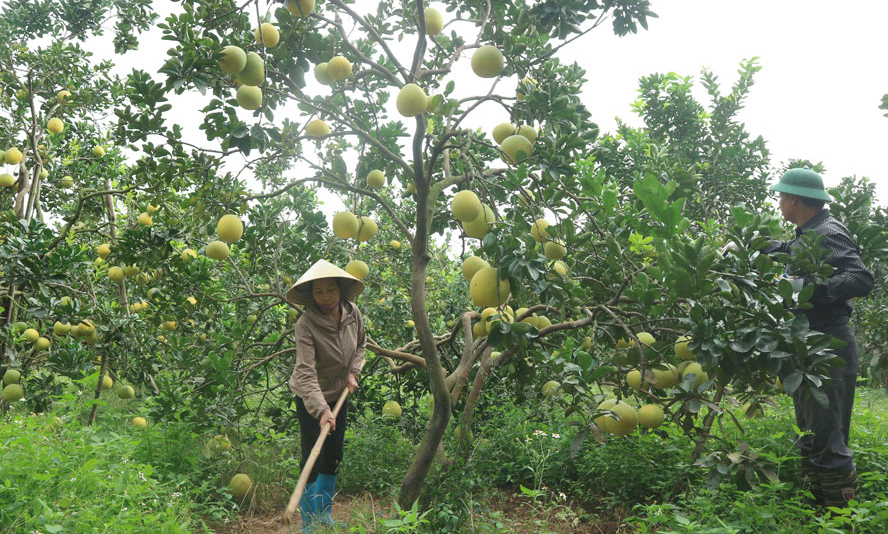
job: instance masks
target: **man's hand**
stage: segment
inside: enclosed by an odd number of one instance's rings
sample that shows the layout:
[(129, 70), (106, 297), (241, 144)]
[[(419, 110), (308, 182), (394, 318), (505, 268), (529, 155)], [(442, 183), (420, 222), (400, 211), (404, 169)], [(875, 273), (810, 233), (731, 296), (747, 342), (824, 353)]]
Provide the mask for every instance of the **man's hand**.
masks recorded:
[(330, 428), (329, 433), (335, 432), (336, 422), (334, 415), (333, 417), (332, 411), (328, 410), (322, 415), (320, 421), (320, 425), (323, 430), (324, 423), (330, 423)]
[(349, 394), (354, 394), (359, 387), (357, 379), (354, 374), (349, 374), (347, 380), (347, 386), (349, 390)]

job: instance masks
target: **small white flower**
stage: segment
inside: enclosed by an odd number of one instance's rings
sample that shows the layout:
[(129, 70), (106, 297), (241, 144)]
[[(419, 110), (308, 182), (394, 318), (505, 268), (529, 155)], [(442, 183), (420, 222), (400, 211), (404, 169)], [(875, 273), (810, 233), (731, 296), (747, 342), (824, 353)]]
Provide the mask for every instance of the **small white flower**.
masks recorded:
[(556, 439), (560, 439), (560, 434), (556, 433), (552, 433), (551, 436), (552, 438)]

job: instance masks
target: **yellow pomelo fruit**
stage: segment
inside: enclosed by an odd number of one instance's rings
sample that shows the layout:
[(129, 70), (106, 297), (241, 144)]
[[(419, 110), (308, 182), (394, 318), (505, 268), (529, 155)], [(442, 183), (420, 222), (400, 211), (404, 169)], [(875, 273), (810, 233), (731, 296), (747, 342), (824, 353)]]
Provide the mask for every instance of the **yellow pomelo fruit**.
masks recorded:
[(544, 246), (544, 253), (547, 258), (553, 260), (557, 260), (565, 256), (566, 252), (566, 248), (561, 241), (547, 241)]
[(177, 325), (176, 321), (172, 320), (173, 321), (165, 321), (161, 323), (161, 325), (162, 329), (168, 331), (172, 331), (176, 330), (177, 326)]
[(522, 135), (515, 134), (506, 138), (501, 145), (501, 150), (506, 154), (503, 158), (506, 163), (512, 164), (516, 164), (531, 156), (533, 152), (533, 146), (527, 138)]
[(489, 263), (485, 260), (479, 257), (473, 255), (464, 260), (461, 267), (462, 273), (467, 282), (471, 282), (472, 277), (481, 269), (486, 267), (490, 267)]
[(561, 387), (560, 382), (552, 380), (545, 383), (542, 387), (542, 395), (548, 398), (554, 396), (558, 392)]
[(685, 366), (681, 375), (682, 379), (689, 374), (696, 374), (695, 386), (698, 387), (709, 379), (708, 374), (705, 372), (700, 364), (696, 362), (692, 362)]
[(230, 243), (237, 242), (243, 236), (244, 228), (242, 221), (235, 214), (225, 214), (218, 220), (216, 229), (218, 237), (223, 240)]
[(546, 316), (540, 315), (537, 317), (538, 324), (537, 328), (541, 330), (552, 325), (551, 320), (549, 320)]
[(13, 165), (17, 164), (21, 162), (23, 158), (22, 152), (18, 148), (14, 147), (7, 150), (4, 155), (5, 162), (8, 164)]
[(383, 172), (378, 169), (374, 169), (369, 172), (366, 178), (367, 183), (368, 187), (375, 189), (382, 188), (385, 184), (385, 176)]
[(223, 451), (231, 451), (232, 447), (230, 439), (226, 436), (220, 434), (215, 436), (209, 441), (208, 446), (210, 449), (216, 452)]
[(205, 252), (208, 257), (215, 260), (224, 260), (229, 256), (230, 252), (228, 245), (222, 241), (216, 240), (209, 243), (206, 247)]
[(48, 121), (47, 128), (49, 131), (55, 134), (60, 134), (64, 129), (64, 124), (59, 118), (53, 118)]
[(245, 52), (239, 47), (230, 45), (225, 47), (221, 51), (223, 57), (219, 60), (219, 64), (222, 70), (228, 74), (236, 75), (243, 71), (247, 62), (247, 57)]
[[(613, 406), (617, 403), (617, 399), (606, 399), (599, 404), (596, 411), (611, 410)], [(604, 431), (607, 431), (606, 424), (607, 415), (600, 415), (593, 420), (594, 424)]]
[(630, 347), (630, 342), (626, 338), (622, 338), (617, 341), (616, 346), (619, 349), (626, 349)]
[(323, 85), (330, 85), (335, 82), (329, 75), (327, 71), (328, 66), (328, 62), (322, 62), (317, 65), (314, 70), (314, 75), (316, 80)]
[(57, 336), (61, 337), (69, 333), (72, 327), (69, 323), (61, 323), (60, 321), (56, 321), (53, 326), (53, 333)]
[(106, 375), (103, 378), (102, 386), (102, 390), (111, 390), (113, 386), (113, 380), (110, 376)]
[(401, 88), (396, 99), (396, 106), (398, 111), (402, 116), (411, 117), (419, 115), (424, 112), (428, 102), (426, 94), (422, 88), (417, 85), (412, 83), (408, 83)]
[(188, 262), (192, 259), (197, 257), (197, 252), (190, 248), (184, 248), (180, 254), (180, 258), (181, 258), (183, 262)]
[(651, 429), (656, 428), (662, 425), (664, 421), (664, 414), (663, 410), (659, 405), (653, 404), (645, 404), (639, 409), (637, 414), (638, 422), (643, 427)]
[(483, 238), (489, 230), (495, 216), (493, 210), (487, 205), (482, 203), (482, 210), (475, 219), (467, 222), (463, 221), (461, 225), (467, 236), (479, 239)]
[(537, 242), (541, 242), (545, 239), (548, 239), (550, 236), (546, 229), (552, 224), (544, 219), (537, 219), (531, 226), (530, 232), (532, 236)]
[(394, 250), (399, 250), (401, 249), (401, 245), (400, 241), (396, 240), (391, 240), (389, 244), (390, 247)]
[(384, 417), (391, 418), (398, 420), (401, 418), (402, 413), (402, 409), (398, 402), (394, 400), (388, 400), (384, 405), (382, 409), (382, 414)]
[(98, 157), (102, 157), (105, 155), (105, 151), (103, 147), (101, 146), (95, 146), (92, 150), (92, 152), (93, 156)]
[(255, 324), (258, 318), (255, 314), (251, 314), (246, 317), (246, 322), (249, 326)]
[(305, 130), (305, 134), (311, 137), (324, 137), (330, 134), (330, 128), (323, 120), (319, 119), (314, 119), (308, 123)]
[(8, 173), (0, 174), (0, 187), (11, 187), (16, 181), (15, 177)]
[(412, 320), (407, 320), (405, 324), (406, 328), (414, 328), (415, 326), (415, 321), (411, 319)]
[(519, 126), (517, 134), (522, 136), (526, 138), (532, 145), (537, 138), (538, 134), (536, 129), (532, 126), (526, 124)]
[(22, 386), (16, 383), (7, 385), (3, 388), (2, 397), (5, 402), (9, 404), (20, 401), (24, 396), (23, 390)]
[(680, 379), (680, 375), (675, 367), (670, 364), (666, 364), (666, 369), (652, 369), (654, 377), (653, 386), (659, 389), (666, 389), (675, 386)]
[(21, 373), (17, 370), (13, 369), (7, 369), (3, 377), (3, 385), (16, 384), (20, 382)]
[[(520, 320), (522, 321), (520, 322), (529, 324), (539, 329), (539, 318), (536, 313), (534, 313)], [(528, 311), (528, 308), (519, 308), (515, 313), (516, 318), (524, 314)]]
[(520, 81), (516, 90), (516, 97), (518, 101), (524, 100), (525, 96), (534, 89), (538, 86), (538, 82), (531, 77), (526, 77)]
[(357, 239), (360, 241), (367, 241), (376, 235), (378, 228), (377, 223), (369, 217), (365, 216), (361, 216)]
[(342, 81), (348, 78), (352, 72), (352, 66), (349, 60), (342, 56), (336, 56), (329, 61), (327, 67), (327, 73), (334, 81)]
[(74, 183), (74, 180), (72, 176), (66, 175), (60, 181), (61, 185), (65, 188), (69, 188), (73, 187)]
[(109, 255), (110, 255), (111, 251), (110, 246), (107, 244), (102, 244), (97, 247), (97, 252), (98, 256), (104, 259), (105, 258)]
[(426, 7), (424, 11), (424, 15), (426, 31), (426, 34), (431, 36), (438, 35), (443, 29), (444, 23), (442, 14), (435, 8)]
[(593, 341), (591, 337), (589, 336), (585, 336), (582, 342), (582, 346), (584, 350), (591, 350), (593, 346)]
[(134, 398), (135, 392), (132, 386), (126, 386), (121, 387), (117, 390), (117, 394), (120, 399), (127, 400)]
[(260, 28), (255, 28), (254, 34), (257, 45), (264, 41), (265, 48), (273, 48), (280, 42), (280, 35), (278, 29), (273, 24), (267, 23), (263, 23), (261, 26), (261, 36), (260, 33)]
[(263, 84), (265, 80), (265, 65), (263, 60), (260, 55), (254, 52), (249, 52), (246, 57), (246, 63), (244, 68), (241, 72), (237, 74), (237, 79), (243, 85), (254, 86), (258, 86)]
[(365, 278), (369, 273), (369, 266), (364, 262), (360, 260), (351, 260), (346, 266), (344, 270), (356, 278), (360, 280)]
[(637, 427), (638, 421), (638, 414), (634, 407), (622, 401), (618, 401), (609, 409), (619, 417), (619, 421), (615, 416), (606, 416), (605, 419), (606, 430), (611, 433), (618, 436), (624, 436), (630, 433)]
[(241, 108), (248, 110), (256, 110), (261, 106), (263, 99), (262, 91), (258, 87), (246, 85), (241, 85), (236, 92), (236, 101)]
[(139, 267), (135, 265), (125, 265), (123, 268), (125, 277), (132, 277), (138, 275), (140, 271)]
[(501, 145), (506, 138), (510, 136), (518, 134), (518, 129), (515, 125), (508, 123), (501, 123), (493, 128), (492, 135), (496, 143)]
[(473, 335), (477, 338), (485, 337), (488, 333), (484, 321), (479, 321), (473, 325), (472, 329)]
[(675, 341), (674, 348), (675, 354), (683, 360), (692, 360), (694, 356), (693, 352), (688, 348), (688, 344), (691, 340), (691, 336), (681, 336)]
[(475, 51), (471, 59), (471, 65), (475, 74), (483, 78), (492, 78), (500, 75), (504, 68), (504, 59), (502, 54), (499, 49), (492, 45), (484, 45)]
[(239, 473), (232, 477), (229, 487), (233, 497), (240, 501), (244, 499), (251, 489), (253, 483), (251, 479), (247, 474)]
[(341, 239), (349, 239), (357, 236), (360, 226), (360, 221), (354, 214), (349, 211), (342, 211), (335, 215), (332, 222), (332, 226), (334, 234)]
[(59, 104), (63, 104), (70, 98), (72, 94), (70, 91), (66, 90), (62, 90), (57, 93), (57, 101)]
[(132, 418), (131, 424), (136, 427), (139, 428), (147, 428), (147, 422), (146, 418), (139, 416)]
[(480, 215), (483, 208), (480, 200), (475, 192), (468, 190), (463, 190), (455, 194), (451, 202), (451, 210), (454, 217), (458, 220), (463, 222), (468, 221), (472, 221)]
[(111, 266), (108, 271), (108, 275), (110, 279), (116, 282), (122, 281), (125, 275), (124, 270), (118, 266)]
[(153, 220), (151, 216), (146, 212), (142, 212), (138, 217), (138, 223), (145, 226), (150, 226), (153, 224)]
[(641, 390), (642, 378), (641, 372), (637, 369), (633, 369), (626, 374), (626, 381), (629, 386), (636, 390)]
[(315, 0), (287, 0), (286, 6), (289, 12), (294, 16), (298, 18), (303, 18), (308, 16), (313, 10), (315, 6)]
[(652, 334), (645, 332), (641, 332), (637, 334), (638, 340), (642, 343), (648, 345), (652, 345), (657, 341)]
[(50, 346), (50, 339), (43, 337), (39, 337), (34, 344), (34, 348), (39, 351), (47, 350)]
[(157, 206), (153, 205), (149, 203), (146, 208), (147, 213), (149, 213), (149, 215), (152, 215), (158, 211), (159, 211), (160, 207), (159, 205)]
[(470, 295), (473, 302), (476, 306), (491, 307), (498, 307), (506, 301), (510, 293), (510, 285), (508, 279), (500, 279), (496, 267), (481, 267), (471, 279), (470, 286)]

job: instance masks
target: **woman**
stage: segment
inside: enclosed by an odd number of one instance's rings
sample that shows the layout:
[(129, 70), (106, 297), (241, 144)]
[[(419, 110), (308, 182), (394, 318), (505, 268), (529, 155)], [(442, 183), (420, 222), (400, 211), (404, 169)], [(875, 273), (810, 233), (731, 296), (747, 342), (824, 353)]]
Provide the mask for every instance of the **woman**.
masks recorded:
[(358, 377), (363, 366), (366, 343), (364, 323), (360, 310), (351, 300), (364, 291), (364, 284), (347, 272), (324, 260), (319, 260), (301, 277), (287, 293), (287, 300), (304, 306), (304, 312), (295, 325), (297, 349), (296, 363), (289, 380), (289, 388), (297, 397), (296, 403), (301, 435), (301, 467), (305, 464), (324, 424), (330, 423), (331, 429), (309, 478), (300, 504), (303, 523), (303, 532), (312, 532), (315, 524), (332, 524), (331, 512), (337, 469), (343, 457), (347, 404), (343, 406), (337, 417), (333, 418), (332, 409), (344, 388), (349, 388), (351, 394), (358, 388)]

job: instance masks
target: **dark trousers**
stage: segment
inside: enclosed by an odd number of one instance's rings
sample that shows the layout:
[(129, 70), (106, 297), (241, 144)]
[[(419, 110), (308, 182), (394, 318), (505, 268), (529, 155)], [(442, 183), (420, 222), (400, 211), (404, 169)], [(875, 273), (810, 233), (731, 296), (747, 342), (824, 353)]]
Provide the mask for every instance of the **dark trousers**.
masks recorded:
[[(348, 400), (345, 401), (336, 419), (336, 430), (326, 438), (318, 458), (308, 479), (308, 483), (314, 482), (318, 474), (336, 475), (339, 465), (343, 458), (344, 450), (344, 441)], [(301, 442), (301, 457), (300, 468), (304, 468), (312, 449), (320, 434), (320, 423), (307, 410), (302, 399), (296, 396), (297, 414), (300, 426)], [(332, 412), (335, 403), (329, 405)]]
[(793, 396), (797, 424), (800, 429), (813, 432), (800, 438), (797, 443), (803, 456), (814, 467), (823, 471), (838, 473), (849, 473), (856, 470), (852, 454), (848, 446), (851, 415), (853, 406), (858, 368), (858, 348), (851, 328), (847, 325), (837, 325), (818, 329), (822, 332), (845, 341), (846, 347), (834, 351), (846, 364), (831, 370), (831, 380), (825, 381), (821, 388), (829, 400), (829, 407), (823, 408), (805, 388), (799, 388)]

